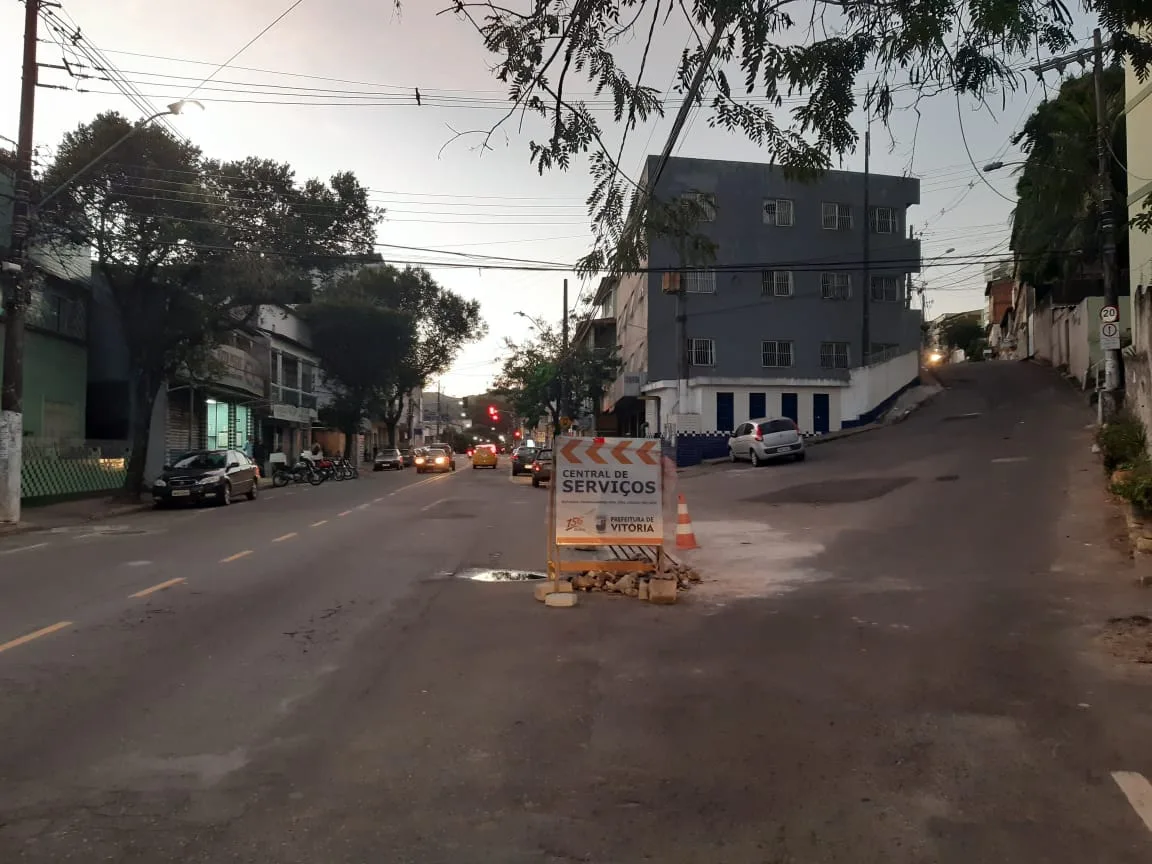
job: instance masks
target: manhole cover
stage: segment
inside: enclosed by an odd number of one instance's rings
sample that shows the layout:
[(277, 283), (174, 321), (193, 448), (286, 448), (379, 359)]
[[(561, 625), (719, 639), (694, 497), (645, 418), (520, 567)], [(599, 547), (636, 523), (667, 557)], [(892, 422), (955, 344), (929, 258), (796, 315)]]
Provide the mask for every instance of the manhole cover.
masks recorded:
[(908, 477), (894, 477), (890, 478), (861, 478), (801, 484), (750, 498), (744, 500), (772, 504), (836, 504), (857, 503), (882, 497), (912, 482), (916, 478)]
[(530, 571), (495, 569), (470, 568), (454, 574), (459, 578), (485, 582), (517, 582), (547, 579), (547, 574)]

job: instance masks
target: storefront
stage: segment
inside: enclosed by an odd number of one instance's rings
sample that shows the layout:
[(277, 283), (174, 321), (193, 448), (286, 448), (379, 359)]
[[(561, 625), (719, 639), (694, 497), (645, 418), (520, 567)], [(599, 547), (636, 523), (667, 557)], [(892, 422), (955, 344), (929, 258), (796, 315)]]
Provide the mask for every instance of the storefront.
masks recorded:
[(292, 405), (280, 403), (271, 405), (269, 413), (263, 420), (259, 441), (262, 454), (283, 453), (286, 462), (291, 463), (312, 444), (311, 430), (317, 415), (316, 409), (299, 407)]

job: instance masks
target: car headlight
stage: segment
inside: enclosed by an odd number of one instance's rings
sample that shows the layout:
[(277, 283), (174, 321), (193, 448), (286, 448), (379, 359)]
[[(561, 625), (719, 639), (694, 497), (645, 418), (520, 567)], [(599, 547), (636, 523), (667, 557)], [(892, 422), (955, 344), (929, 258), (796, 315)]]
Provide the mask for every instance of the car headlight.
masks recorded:
[(435, 460), (437, 464), (443, 464), (447, 461), (445, 457), (439, 457)]
[(197, 481), (196, 485), (201, 486), (214, 485), (224, 481), (224, 477), (212, 476), (202, 478)]
[(160, 488), (161, 487), (165, 487), (169, 484), (162, 478), (159, 478), (154, 481), (154, 487)]

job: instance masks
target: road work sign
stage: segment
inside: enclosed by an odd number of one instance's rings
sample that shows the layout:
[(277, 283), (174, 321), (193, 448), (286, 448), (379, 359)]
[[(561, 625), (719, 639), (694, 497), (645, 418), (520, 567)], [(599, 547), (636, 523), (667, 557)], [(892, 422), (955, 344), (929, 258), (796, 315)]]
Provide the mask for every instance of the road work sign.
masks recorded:
[(552, 481), (554, 500), (553, 514), (555, 543), (559, 545), (642, 545), (661, 546), (663, 542), (662, 489), (663, 483), (660, 442), (648, 439), (607, 438), (563, 438), (556, 441)]

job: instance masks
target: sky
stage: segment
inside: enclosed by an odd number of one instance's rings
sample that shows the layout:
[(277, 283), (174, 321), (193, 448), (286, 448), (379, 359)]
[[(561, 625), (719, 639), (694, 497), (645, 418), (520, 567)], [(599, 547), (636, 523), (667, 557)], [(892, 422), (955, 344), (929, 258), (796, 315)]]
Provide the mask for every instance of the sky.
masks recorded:
[[(204, 0), (189, 6), (144, 0), (64, 0), (49, 10), (63, 30), (81, 32), (80, 45), (95, 55), (88, 68), (59, 69), (43, 68), (37, 93), (35, 136), (40, 161), (49, 160), (62, 134), (112, 108), (135, 121), (184, 96), (269, 25), (276, 23), (194, 95), (206, 106), (167, 121), (211, 157), (229, 160), (254, 155), (293, 164), (300, 180), (351, 169), (371, 191), (371, 200), (388, 211), (377, 235), (385, 260), (459, 265), (427, 267), (441, 285), (480, 302), (489, 335), (466, 348), (442, 381), (443, 392), (459, 395), (483, 392), (492, 383), (505, 340), (530, 336), (528, 317), (559, 321), (564, 273), (474, 268), (464, 255), (574, 262), (591, 246), (584, 201), (592, 185), (583, 165), (539, 176), (529, 161), (529, 141), (544, 134), (538, 122), (509, 120), (490, 139), (481, 134), (504, 115), (506, 92), (490, 72), (492, 61), (474, 28), (449, 14), (439, 14), (449, 0), (404, 0), (398, 15), (391, 0), (302, 0), (278, 21), (295, 0)], [(910, 210), (908, 220), (923, 239), (927, 316), (981, 307), (984, 269), (972, 257), (1006, 252), (1015, 181), (1010, 166), (989, 174), (978, 169), (990, 161), (1021, 159), (1010, 139), (1039, 102), (1059, 85), (1052, 73), (1043, 88), (1029, 72), (1018, 91), (976, 103), (945, 94), (894, 114), (888, 129), (873, 124), (872, 172), (921, 177), (921, 205)], [(0, 137), (17, 137), (24, 4), (8, 1), (0, 11)], [(693, 113), (674, 153), (686, 157), (763, 161), (754, 144), (711, 126), (705, 109)], [(659, 31), (647, 63), (646, 83), (667, 90), (690, 32), (674, 19)], [(622, 163), (637, 178), (644, 155), (659, 152), (672, 124), (678, 98), (664, 117), (629, 133)], [(64, 51), (49, 29), (40, 45), (40, 63), (60, 65)], [(634, 73), (643, 44), (621, 44), (618, 61)], [(595, 288), (569, 273), (570, 300), (588, 296)], [(863, 148), (836, 167), (863, 170)], [(127, 98), (109, 78), (145, 97), (151, 108)], [(1090, 23), (1078, 25), (1077, 36), (1090, 37)], [(597, 109), (602, 124), (611, 127), (611, 115)], [(590, 96), (588, 84), (569, 89)], [(609, 139), (619, 143), (620, 131), (612, 127)]]

